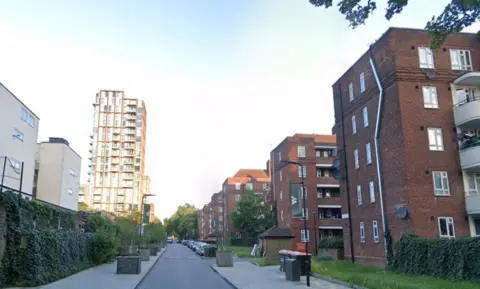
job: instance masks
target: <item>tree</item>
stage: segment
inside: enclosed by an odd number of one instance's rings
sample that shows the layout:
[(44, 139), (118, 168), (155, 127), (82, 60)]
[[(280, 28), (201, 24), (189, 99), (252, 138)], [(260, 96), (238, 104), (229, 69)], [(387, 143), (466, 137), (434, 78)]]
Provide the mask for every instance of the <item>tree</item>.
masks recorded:
[(184, 239), (186, 238), (188, 232), (189, 237), (194, 238), (196, 234), (191, 232), (196, 232), (197, 224), (197, 210), (194, 205), (188, 204), (184, 204), (186, 205), (178, 206), (177, 211), (169, 218), (164, 220), (165, 229), (168, 235), (174, 235)]
[(237, 211), (232, 212), (231, 214), (234, 227), (242, 233), (251, 238), (256, 237), (261, 233), (272, 227), (275, 223), (273, 216), (265, 206), (263, 202), (264, 200), (262, 195), (258, 195), (251, 191), (247, 191), (245, 195), (237, 203)]
[(78, 210), (81, 211), (88, 211), (89, 209), (89, 208), (87, 204), (83, 202), (79, 202), (78, 205)]
[[(427, 22), (426, 27), (431, 38), (431, 48), (439, 48), (444, 42), (447, 36), (452, 33), (461, 31), (465, 28), (470, 26), (480, 19), (480, 0), (452, 0), (438, 17), (432, 16), (431, 20)], [(360, 0), (340, 0), (337, 5), (341, 14), (345, 16), (350, 25), (354, 29), (360, 25), (364, 25), (369, 16), (377, 9), (376, 0), (369, 0), (362, 4)], [(391, 20), (393, 16), (402, 12), (403, 8), (408, 5), (408, 0), (387, 0), (388, 2), (385, 17), (387, 20)], [(331, 8), (333, 4), (333, 0), (309, 0), (311, 4), (317, 7)]]

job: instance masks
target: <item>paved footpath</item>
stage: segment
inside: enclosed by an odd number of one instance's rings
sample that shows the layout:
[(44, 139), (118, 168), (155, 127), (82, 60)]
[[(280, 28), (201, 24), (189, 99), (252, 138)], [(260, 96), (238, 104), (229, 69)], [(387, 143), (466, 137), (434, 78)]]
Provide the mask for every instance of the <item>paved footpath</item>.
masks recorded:
[(150, 256), (150, 261), (143, 261), (142, 264), (141, 273), (137, 275), (124, 275), (116, 274), (116, 261), (110, 264), (105, 264), (85, 270), (68, 277), (46, 285), (40, 286), (34, 288), (41, 289), (86, 289), (84, 288), (93, 289), (135, 289), (138, 284), (140, 283), (143, 278), (157, 262), (158, 259), (169, 250), (164, 249), (155, 256)]
[[(233, 285), (237, 289), (287, 289), (306, 288), (306, 277), (301, 277), (301, 282), (292, 282), (285, 280), (285, 273), (280, 271), (278, 266), (258, 267), (249, 262), (235, 262), (234, 267), (217, 267), (211, 264), (211, 268)], [(310, 278), (310, 287), (320, 289), (346, 289), (347, 287), (335, 284), (322, 280), (314, 278)]]
[(169, 244), (168, 249), (159, 261), (139, 286), (138, 289), (156, 289), (161, 288), (184, 289), (232, 289), (230, 285), (211, 269), (209, 265), (212, 259), (202, 259), (187, 247), (180, 244)]

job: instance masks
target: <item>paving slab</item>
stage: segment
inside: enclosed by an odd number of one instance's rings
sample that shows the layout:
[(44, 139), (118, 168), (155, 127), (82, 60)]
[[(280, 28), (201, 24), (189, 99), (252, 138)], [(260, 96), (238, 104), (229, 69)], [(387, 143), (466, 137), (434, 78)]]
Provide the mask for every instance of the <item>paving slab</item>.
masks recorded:
[[(290, 282), (285, 279), (285, 273), (280, 271), (278, 266), (273, 266), (259, 267), (249, 262), (235, 262), (234, 267), (218, 267), (212, 263), (211, 268), (215, 271), (233, 287), (237, 289), (287, 289), (306, 288), (306, 277), (301, 277), (301, 282)], [(310, 277), (310, 288), (325, 289), (343, 289), (350, 288), (340, 285), (331, 283), (327, 281)]]

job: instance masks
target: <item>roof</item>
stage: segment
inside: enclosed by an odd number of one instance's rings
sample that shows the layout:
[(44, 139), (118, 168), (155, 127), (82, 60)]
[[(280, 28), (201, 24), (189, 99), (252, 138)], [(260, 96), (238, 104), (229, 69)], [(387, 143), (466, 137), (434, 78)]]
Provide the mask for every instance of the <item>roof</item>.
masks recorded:
[(313, 138), (315, 143), (330, 144), (335, 144), (336, 146), (336, 136), (334, 135), (313, 134), (296, 133), (292, 136), (288, 136), (281, 141), (276, 147), (272, 149), (272, 153), (276, 150), (283, 144), (290, 141), (293, 137), (295, 139), (304, 138)]
[(4, 85), (0, 82), (0, 86), (1, 86), (6, 90), (19, 102), (34, 116), (38, 119), (36, 120), (40, 120), (40, 118), (30, 109), (15, 95)]
[(232, 177), (237, 177), (241, 178), (252, 177), (256, 179), (261, 178), (269, 178), (269, 177), (266, 171), (262, 169), (241, 169)]
[(292, 232), (289, 228), (282, 228), (275, 226), (273, 226), (273, 227), (262, 233), (258, 236), (259, 238), (266, 239), (285, 238), (294, 238), (294, 236)]

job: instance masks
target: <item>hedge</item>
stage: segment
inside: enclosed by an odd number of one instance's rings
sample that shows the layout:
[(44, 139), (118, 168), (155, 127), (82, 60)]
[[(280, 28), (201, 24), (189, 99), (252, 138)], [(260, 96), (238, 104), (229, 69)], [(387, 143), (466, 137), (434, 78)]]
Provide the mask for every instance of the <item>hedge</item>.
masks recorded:
[[(98, 254), (106, 255), (105, 251), (93, 249), (105, 247), (105, 240), (95, 238), (95, 234), (76, 231), (75, 220), (76, 214), (33, 201), (27, 201), (10, 192), (0, 193), (0, 206), (4, 206), (6, 213), (6, 244), (3, 258), (0, 265), (0, 287), (11, 286), (36, 286), (46, 284), (68, 276), (97, 264), (99, 260), (104, 261), (112, 261), (111, 258), (98, 257)], [(114, 244), (111, 240), (106, 243)]]
[(450, 279), (480, 283), (480, 238), (444, 238), (430, 239), (420, 238), (414, 235), (404, 235), (396, 244), (394, 254), (389, 264), (389, 269), (401, 273), (415, 275), (425, 275), (439, 278)]
[(343, 249), (344, 245), (344, 243), (343, 238), (339, 237), (324, 237), (319, 241), (318, 248), (323, 249)]

